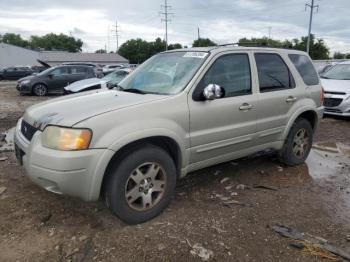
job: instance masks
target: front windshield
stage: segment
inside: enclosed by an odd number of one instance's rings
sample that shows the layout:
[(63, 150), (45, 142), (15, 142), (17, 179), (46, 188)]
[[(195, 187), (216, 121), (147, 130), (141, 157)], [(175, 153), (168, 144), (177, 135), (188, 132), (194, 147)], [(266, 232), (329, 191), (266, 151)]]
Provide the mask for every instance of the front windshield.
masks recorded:
[(129, 76), (119, 83), (121, 90), (136, 89), (141, 91), (144, 93), (167, 94), (176, 94), (183, 90), (203, 62), (207, 56), (208, 52), (187, 52), (179, 51), (177, 52), (162, 53), (154, 56), (148, 60)]
[(339, 64), (332, 67), (327, 71), (324, 73), (322, 77), (324, 78), (340, 80), (350, 80), (350, 64)]
[(121, 80), (123, 80), (128, 73), (125, 71), (114, 71), (101, 78), (104, 80), (114, 85), (118, 84)]

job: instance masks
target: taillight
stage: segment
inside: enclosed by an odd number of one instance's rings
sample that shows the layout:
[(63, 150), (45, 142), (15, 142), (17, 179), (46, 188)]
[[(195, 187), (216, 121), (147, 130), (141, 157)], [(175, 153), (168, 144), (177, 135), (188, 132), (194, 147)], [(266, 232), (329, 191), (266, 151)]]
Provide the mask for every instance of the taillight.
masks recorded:
[(323, 104), (324, 100), (324, 91), (323, 87), (321, 87), (321, 91), (320, 96), (321, 104)]

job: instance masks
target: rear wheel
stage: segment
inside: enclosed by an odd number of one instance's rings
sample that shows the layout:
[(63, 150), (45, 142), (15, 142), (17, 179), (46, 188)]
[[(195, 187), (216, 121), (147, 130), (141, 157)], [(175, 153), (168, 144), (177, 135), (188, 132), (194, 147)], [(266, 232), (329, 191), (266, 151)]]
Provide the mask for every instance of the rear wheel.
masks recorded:
[(176, 170), (174, 162), (167, 152), (160, 148), (151, 145), (147, 145), (135, 150), (119, 161), (117, 165), (113, 167), (106, 185), (105, 198), (106, 203), (113, 213), (115, 214), (123, 221), (130, 224), (142, 223), (160, 214), (169, 204), (174, 193), (176, 184)]
[(47, 93), (47, 89), (46, 85), (42, 84), (36, 84), (33, 88), (33, 93), (37, 96), (45, 96)]
[(299, 118), (293, 125), (289, 133), (281, 152), (281, 161), (288, 165), (296, 165), (304, 163), (310, 152), (313, 140), (313, 131), (310, 122), (303, 118)]

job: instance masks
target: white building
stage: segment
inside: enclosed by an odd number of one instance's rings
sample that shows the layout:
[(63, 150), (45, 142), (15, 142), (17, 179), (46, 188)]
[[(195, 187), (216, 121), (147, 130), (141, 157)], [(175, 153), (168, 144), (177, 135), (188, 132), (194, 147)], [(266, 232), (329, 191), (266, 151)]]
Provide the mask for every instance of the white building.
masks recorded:
[(36, 61), (39, 57), (39, 52), (28, 49), (4, 43), (0, 43), (0, 68), (3, 68), (11, 66), (24, 66), (41, 65)]

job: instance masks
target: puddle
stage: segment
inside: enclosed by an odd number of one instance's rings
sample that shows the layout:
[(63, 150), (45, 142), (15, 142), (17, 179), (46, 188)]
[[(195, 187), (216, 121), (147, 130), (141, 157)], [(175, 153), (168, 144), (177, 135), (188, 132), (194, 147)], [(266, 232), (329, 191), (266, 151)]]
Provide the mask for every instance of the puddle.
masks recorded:
[(3, 141), (0, 141), (0, 152), (5, 152), (14, 151), (14, 139), (15, 127), (12, 128), (2, 133), (1, 133), (0, 137), (1, 135), (5, 135), (5, 137)]
[(306, 161), (309, 171), (310, 176), (311, 176), (315, 179), (324, 179), (345, 174), (350, 174), (350, 147), (344, 144), (340, 143), (320, 143), (315, 145), (314, 144), (309, 156)]

